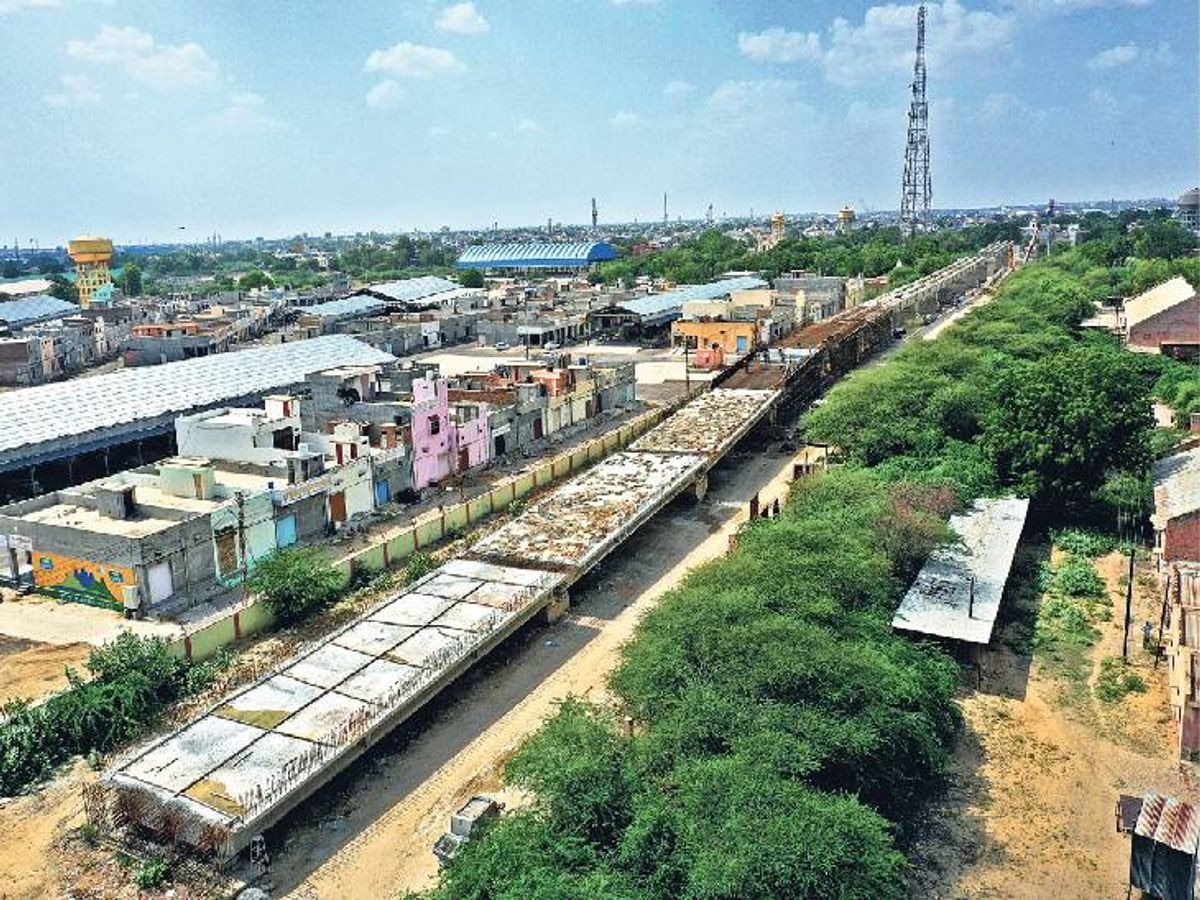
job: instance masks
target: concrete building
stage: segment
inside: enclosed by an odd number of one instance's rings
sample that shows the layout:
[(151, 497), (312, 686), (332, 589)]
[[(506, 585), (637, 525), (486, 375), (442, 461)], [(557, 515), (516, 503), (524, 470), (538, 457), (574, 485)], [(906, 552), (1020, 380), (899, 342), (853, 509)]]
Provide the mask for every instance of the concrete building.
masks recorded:
[(766, 287), (766, 281), (751, 275), (736, 275), (700, 285), (691, 285), (655, 294), (648, 294), (604, 305), (589, 312), (588, 317), (593, 332), (617, 335), (626, 339), (651, 339), (668, 331), (670, 324), (682, 316), (684, 303), (716, 300), (728, 296), (731, 292)]
[(1156, 550), (1164, 561), (1169, 563), (1183, 561), (1200, 563), (1200, 446), (1194, 446), (1184, 451), (1154, 462), (1153, 469), (1155, 510), (1151, 517), (1156, 536)]
[(1155, 530), (1155, 550), (1165, 585), (1168, 608), (1166, 647), (1170, 662), (1168, 694), (1176, 727), (1177, 747), (1181, 758), (1194, 761), (1200, 758), (1200, 446), (1192, 446), (1187, 450), (1156, 461), (1152, 467), (1155, 507), (1151, 520)]
[(826, 319), (847, 308), (847, 279), (840, 276), (821, 276), (810, 273), (793, 273), (775, 279), (774, 287), (782, 295), (792, 297), (796, 307), (797, 324), (808, 324)]
[(233, 342), (232, 332), (228, 327), (214, 326), (191, 319), (170, 322), (156, 322), (137, 325), (132, 328), (130, 338), (126, 341), (123, 353), (124, 364), (128, 367), (155, 365), (197, 358), (228, 351)]
[(1182, 225), (1187, 228), (1195, 235), (1200, 237), (1200, 187), (1187, 191), (1178, 198), (1176, 205), (1175, 216)]
[(1124, 329), (1126, 344), (1130, 349), (1163, 354), (1178, 358), (1195, 358), (1200, 355), (1200, 299), (1195, 288), (1182, 276), (1177, 276), (1126, 302), (1124, 308)]

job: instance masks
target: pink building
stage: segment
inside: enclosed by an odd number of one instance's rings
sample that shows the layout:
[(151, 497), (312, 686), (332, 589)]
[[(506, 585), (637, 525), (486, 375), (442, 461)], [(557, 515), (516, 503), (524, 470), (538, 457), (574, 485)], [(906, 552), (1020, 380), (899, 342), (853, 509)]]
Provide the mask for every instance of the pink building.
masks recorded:
[(1127, 346), (1131, 349), (1162, 353), (1180, 358), (1193, 358), (1200, 354), (1200, 296), (1185, 278), (1178, 276), (1128, 301), (1125, 306), (1125, 325)]
[(491, 442), (487, 416), (481, 412), (480, 407), (468, 405), (456, 406), (452, 415), (448, 397), (448, 381), (430, 376), (414, 380), (412, 389), (413, 401), (412, 410), (413, 488), (418, 491), (451, 475), (485, 463), (490, 457)]

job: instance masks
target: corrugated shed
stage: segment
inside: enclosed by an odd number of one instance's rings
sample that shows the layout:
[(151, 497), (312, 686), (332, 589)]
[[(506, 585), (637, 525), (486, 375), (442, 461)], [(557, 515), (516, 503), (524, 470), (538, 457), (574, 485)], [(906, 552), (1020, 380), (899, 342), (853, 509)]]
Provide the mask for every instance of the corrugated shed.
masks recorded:
[[(45, 294), (26, 297), (0, 303), (0, 320), (4, 321), (14, 328), (78, 313), (80, 309), (77, 305)], [(0, 285), (1, 293), (4, 285)]]
[[(0, 468), (12, 452), (65, 438), (77, 437), (200, 409), (303, 382), (307, 374), (339, 366), (388, 362), (395, 358), (347, 335), (334, 335), (251, 349), (154, 366), (125, 369), (93, 377), (26, 388), (0, 395)], [(21, 454), (17, 453), (15, 463), (22, 464)]]
[(591, 263), (616, 259), (616, 251), (611, 245), (601, 242), (532, 242), (528, 243), (499, 243), (478, 245), (467, 247), (456, 262), (456, 268), (464, 269), (471, 268), (487, 269), (502, 268), (567, 268), (584, 266)]
[(657, 316), (675, 309), (680, 309), (684, 303), (701, 301), (714, 300), (735, 291), (766, 287), (768, 282), (754, 276), (740, 276), (698, 285), (690, 285), (662, 293), (643, 296), (620, 302), (616, 305), (630, 312), (645, 317)]
[(1154, 485), (1155, 511), (1152, 520), (1157, 528), (1164, 528), (1169, 520), (1200, 510), (1200, 447), (1194, 447), (1186, 451), (1156, 461), (1152, 467)]
[(1200, 814), (1195, 806), (1184, 801), (1150, 792), (1145, 795), (1141, 811), (1134, 832), (1138, 836), (1145, 837), (1183, 853), (1195, 854), (1200, 846)]
[(461, 290), (461, 286), (453, 281), (437, 276), (423, 276), (414, 278), (394, 281), (369, 286), (362, 292), (394, 302), (405, 303), (430, 302), (438, 295)]
[(387, 307), (386, 301), (366, 294), (359, 294), (306, 307), (299, 308), (299, 312), (303, 315), (310, 315), (322, 318), (344, 319), (370, 315), (386, 311)]

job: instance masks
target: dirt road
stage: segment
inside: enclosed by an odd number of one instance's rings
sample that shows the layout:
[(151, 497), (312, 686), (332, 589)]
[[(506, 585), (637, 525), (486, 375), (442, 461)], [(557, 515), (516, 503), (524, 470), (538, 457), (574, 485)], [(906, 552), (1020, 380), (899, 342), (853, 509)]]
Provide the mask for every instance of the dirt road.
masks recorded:
[(60, 646), (14, 639), (0, 635), (0, 706), (14, 699), (36, 700), (64, 689), (67, 685), (66, 669), (69, 665), (82, 673), (92, 647), (85, 643), (73, 643)]
[[(1114, 603), (1114, 614), (1091, 651), (1091, 673), (1083, 684), (1063, 681), (1035, 648), (1031, 657), (1013, 652), (1001, 642), (986, 653), (981, 688), (960, 698), (966, 724), (952, 763), (946, 797), (930, 811), (915, 859), (917, 896), (961, 900), (1052, 897), (1064, 900), (1125, 897), (1130, 839), (1115, 830), (1113, 809), (1118, 794), (1140, 794), (1150, 789), (1198, 801), (1193, 767), (1177, 762), (1172, 751), (1164, 665), (1155, 670), (1138, 633), (1131, 640), (1133, 666), (1147, 681), (1148, 689), (1111, 704), (1098, 699), (1093, 690), (1101, 658), (1120, 655), (1124, 559), (1116, 553), (1097, 561)], [(1157, 619), (1157, 598), (1141, 580), (1134, 609), (1135, 633), (1140, 622)]]
[(701, 505), (686, 499), (677, 500), (572, 592), (572, 611), (556, 625), (532, 627), (433, 706), (438, 707), (374, 753), (366, 765), (351, 770), (268, 837), (274, 845), (271, 877), (278, 893), (300, 898), (378, 898), (429, 886), (437, 871), (431, 847), (447, 826), (450, 814), (473, 792), (496, 793), (503, 764), (564, 696), (602, 697), (620, 645), (630, 638), (640, 617), (691, 569), (726, 552), (730, 536), (747, 515), (747, 500), (758, 491), (766, 501), (785, 494), (793, 454), (759, 453), (733, 457), (711, 473), (709, 495)]

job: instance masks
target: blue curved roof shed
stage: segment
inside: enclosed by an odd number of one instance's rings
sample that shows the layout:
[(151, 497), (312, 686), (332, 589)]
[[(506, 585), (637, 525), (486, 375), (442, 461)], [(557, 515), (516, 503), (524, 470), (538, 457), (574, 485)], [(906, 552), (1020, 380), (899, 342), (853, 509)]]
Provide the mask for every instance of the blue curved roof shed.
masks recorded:
[(616, 259), (616, 251), (611, 245), (601, 242), (574, 242), (568, 243), (536, 242), (532, 243), (497, 243), (468, 246), (459, 257), (455, 265), (457, 269), (562, 269), (583, 268), (593, 263)]

